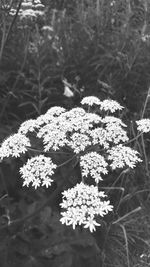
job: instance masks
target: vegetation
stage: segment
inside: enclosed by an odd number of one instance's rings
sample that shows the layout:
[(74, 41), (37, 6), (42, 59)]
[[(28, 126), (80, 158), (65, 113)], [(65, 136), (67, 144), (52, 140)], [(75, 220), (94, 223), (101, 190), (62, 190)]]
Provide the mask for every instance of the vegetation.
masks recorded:
[[(29, 158), (39, 155), (38, 151), (31, 150), (20, 158), (11, 159), (5, 155), (5, 159), (0, 164), (0, 266), (29, 267), (55, 266), (66, 267), (86, 266), (119, 267), (147, 267), (149, 263), (150, 218), (149, 201), (149, 131), (140, 134), (134, 122), (149, 117), (149, 99), (150, 91), (149, 87), (150, 47), (149, 23), (150, 5), (149, 0), (109, 0), (105, 1), (101, 0), (40, 0), (2, 0), (0, 5), (0, 139), (2, 143), (1, 150), (8, 136), (15, 133), (24, 121), (38, 118), (53, 106), (60, 106), (70, 111), (75, 107), (79, 106), (83, 97), (91, 95), (99, 98), (101, 102), (105, 99), (115, 99), (125, 108), (118, 112), (118, 116), (127, 126), (127, 135), (129, 139), (124, 141), (126, 145), (140, 153), (143, 162), (137, 164), (136, 168), (127, 168), (111, 170), (99, 184), (99, 189), (105, 191), (114, 207), (102, 220), (96, 222), (102, 225), (96, 227), (96, 231), (92, 232), (78, 225), (75, 229), (60, 223), (60, 204), (62, 200), (62, 191), (75, 186), (81, 179), (78, 157), (74, 157), (73, 161), (69, 161), (71, 151), (61, 149), (61, 157), (54, 148), (52, 156), (57, 165), (62, 165), (56, 173), (55, 180), (48, 188), (42, 186), (37, 189), (29, 187), (23, 187), (18, 170), (26, 163)], [(31, 141), (35, 148), (41, 150), (41, 143), (32, 135)], [(69, 164), (62, 164), (68, 160)], [(65, 185), (60, 183), (65, 180)], [(1, 151), (0, 158), (3, 159)], [(94, 108), (93, 112), (98, 112)]]

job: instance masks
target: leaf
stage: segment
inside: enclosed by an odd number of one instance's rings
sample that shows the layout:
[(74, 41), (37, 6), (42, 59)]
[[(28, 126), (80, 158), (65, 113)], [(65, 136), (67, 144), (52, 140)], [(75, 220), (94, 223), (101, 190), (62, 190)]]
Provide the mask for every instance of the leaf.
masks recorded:
[(29, 105), (33, 106), (36, 111), (38, 115), (40, 115), (39, 112), (38, 108), (35, 103), (31, 102), (32, 101), (28, 101), (26, 102), (25, 102), (21, 104), (19, 104), (19, 107), (23, 107), (24, 106)]
[(66, 97), (70, 98), (74, 96), (74, 94), (71, 89), (67, 86), (65, 85), (64, 93), (63, 93)]

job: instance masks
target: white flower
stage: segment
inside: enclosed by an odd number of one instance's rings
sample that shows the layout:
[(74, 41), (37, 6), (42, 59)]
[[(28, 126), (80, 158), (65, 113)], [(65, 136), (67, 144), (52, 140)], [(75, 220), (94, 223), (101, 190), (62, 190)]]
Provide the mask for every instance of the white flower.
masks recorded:
[(125, 130), (124, 129), (123, 130), (121, 126), (114, 123), (115, 124), (107, 124), (106, 129), (107, 135), (107, 139), (108, 141), (113, 143), (115, 144), (119, 144), (121, 142), (127, 142), (129, 139)]
[(23, 184), (23, 186), (29, 186), (30, 183), (32, 183), (32, 186), (36, 188), (35, 189), (40, 186), (44, 186), (49, 187), (53, 181), (50, 177), (54, 174), (54, 169), (56, 169), (57, 165), (52, 162), (51, 158), (43, 156), (44, 155), (40, 155), (27, 160), (27, 163), (20, 168), (20, 173), (24, 181)]
[(52, 107), (47, 111), (45, 115), (47, 114), (51, 115), (55, 117), (56, 116), (58, 116), (66, 111), (65, 108), (57, 106), (53, 106), (55, 107)]
[(85, 227), (83, 228), (88, 228), (92, 232), (96, 230), (94, 226), (100, 226), (100, 225), (96, 220), (97, 216), (101, 216), (102, 217), (108, 213), (110, 211), (112, 211), (113, 207), (110, 203), (109, 201), (106, 201), (102, 200), (106, 197), (107, 197), (103, 191), (98, 192), (98, 188), (92, 185), (90, 186), (85, 184), (81, 182), (82, 183), (78, 184), (73, 188), (66, 190), (62, 193), (63, 197), (63, 201), (60, 205), (63, 210), (64, 208), (64, 211), (60, 213), (62, 217), (60, 220), (62, 224), (71, 225), (72, 225), (74, 230), (77, 225), (82, 225)]
[(112, 113), (116, 112), (116, 110), (122, 110), (123, 108), (124, 107), (120, 105), (117, 101), (107, 99), (103, 101), (102, 101), (100, 106), (100, 110), (109, 111)]
[(89, 216), (87, 219), (86, 224), (85, 222), (84, 228), (90, 228), (88, 229), (92, 232), (96, 230), (95, 226), (99, 226), (102, 224), (97, 223), (94, 219)]
[[(66, 135), (66, 131), (62, 128), (61, 128), (59, 124), (57, 126), (57, 121), (55, 118), (55, 121), (56, 122), (47, 124), (41, 128), (37, 134), (37, 138), (38, 137), (43, 139), (44, 149), (44, 151), (49, 151), (50, 149), (57, 150), (61, 147), (65, 146), (67, 143)], [(65, 128), (65, 125), (64, 126)]]
[(78, 118), (84, 116), (85, 116), (86, 113), (84, 109), (79, 107), (75, 107), (77, 108), (72, 108), (71, 110), (66, 112), (63, 114), (62, 113), (62, 117), (66, 118), (64, 119), (69, 119)]
[(94, 124), (97, 124), (101, 122), (101, 118), (99, 115), (91, 113), (87, 113), (82, 109), (77, 110), (77, 107), (76, 109), (72, 109), (71, 111), (64, 113), (59, 117), (60, 121), (60, 126), (63, 121), (65, 126), (66, 124), (66, 131), (70, 131), (68, 132), (74, 131), (78, 131), (82, 133), (88, 133), (89, 131), (89, 129), (93, 128)]
[(137, 155), (139, 154), (138, 152), (134, 150), (129, 147), (126, 147), (121, 144), (120, 144), (114, 147), (109, 150), (108, 151), (108, 160), (112, 161), (112, 163), (110, 165), (113, 170), (117, 168), (123, 168), (125, 166), (130, 166), (128, 167), (133, 168), (137, 165), (135, 164), (142, 161)]
[(46, 113), (47, 114), (40, 115), (36, 120), (36, 128), (38, 129), (43, 126), (49, 123), (54, 121), (54, 117), (50, 114)]
[(138, 124), (137, 130), (144, 133), (150, 132), (150, 119), (146, 118), (145, 118), (143, 119), (142, 119), (138, 121), (136, 121), (137, 126)]
[(2, 160), (3, 158), (13, 156), (11, 157), (16, 157), (16, 158), (20, 156), (20, 154), (25, 153), (27, 151), (27, 147), (29, 147), (31, 146), (29, 138), (19, 133), (15, 133), (17, 134), (12, 135), (9, 137), (4, 141), (3, 142), (0, 148), (0, 159)]
[(36, 17), (35, 11), (32, 9), (28, 9), (26, 10), (20, 10), (19, 14), (20, 18), (21, 19), (29, 17), (32, 18), (32, 17)]
[(101, 128), (98, 128), (91, 130), (89, 133), (92, 138), (92, 143), (93, 145), (100, 144), (98, 145), (105, 147), (103, 148), (107, 149), (109, 148), (109, 144), (107, 140), (107, 131), (105, 129)]
[(84, 97), (81, 102), (82, 105), (86, 104), (90, 106), (96, 105), (100, 105), (101, 103), (101, 101), (99, 100), (100, 99), (94, 96), (86, 96), (88, 97)]
[(101, 180), (103, 180), (101, 176), (101, 174), (107, 174), (108, 172), (107, 167), (108, 165), (103, 156), (100, 155), (96, 152), (90, 152), (81, 157), (80, 160), (80, 165), (82, 168), (82, 175), (86, 177), (89, 175), (93, 178), (94, 178), (96, 183), (97, 183)]
[(101, 120), (102, 122), (103, 123), (107, 125), (105, 126), (109, 125), (113, 125), (111, 124), (116, 125), (118, 126), (119, 125), (125, 127), (127, 127), (127, 125), (122, 122), (122, 120), (113, 116), (106, 116)]
[(32, 8), (33, 4), (32, 6), (32, 2), (28, 2), (30, 1), (26, 2), (23, 2), (21, 5), (21, 7), (30, 8)]
[(51, 26), (47, 25), (46, 25), (42, 27), (42, 31), (47, 31), (52, 32), (53, 30), (53, 28)]
[(80, 133), (74, 133), (70, 138), (70, 139), (67, 143), (68, 146), (72, 148), (75, 153), (80, 153), (80, 152), (85, 150), (86, 147), (91, 145), (91, 143), (89, 137), (87, 135)]
[(36, 120), (31, 119), (29, 120), (28, 120), (22, 123), (18, 131), (18, 133), (22, 134), (26, 134), (25, 135), (29, 132), (34, 132), (34, 131), (36, 127)]

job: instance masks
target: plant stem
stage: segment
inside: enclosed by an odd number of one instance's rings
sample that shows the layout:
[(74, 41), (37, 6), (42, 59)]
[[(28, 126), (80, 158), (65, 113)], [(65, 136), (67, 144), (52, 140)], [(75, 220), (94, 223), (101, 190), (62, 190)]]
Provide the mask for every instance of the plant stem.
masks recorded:
[(127, 217), (131, 215), (136, 212), (140, 211), (141, 209), (140, 205), (139, 207), (138, 207), (130, 212), (126, 214), (120, 218), (119, 217), (116, 221), (112, 222), (112, 224), (116, 224), (123, 220)]

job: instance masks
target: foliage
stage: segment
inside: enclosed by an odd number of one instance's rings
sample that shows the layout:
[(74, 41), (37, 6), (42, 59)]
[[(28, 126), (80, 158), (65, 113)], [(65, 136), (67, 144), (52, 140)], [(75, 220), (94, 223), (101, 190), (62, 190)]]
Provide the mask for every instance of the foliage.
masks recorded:
[[(21, 120), (38, 115), (45, 111), (51, 105), (62, 104), (68, 107), (74, 102), (79, 101), (84, 91), (86, 95), (93, 93), (101, 97), (113, 96), (126, 104), (130, 111), (137, 112), (141, 108), (149, 82), (149, 4), (147, 0), (142, 3), (141, 1), (122, 1), (118, 0), (105, 2), (100, 0), (85, 1), (74, 1), (70, 4), (66, 1), (41, 1), (34, 1), (31, 6), (31, 0), (28, 5), (23, 5), (23, 1), (2, 2), (1, 15), (1, 51), (0, 55), (1, 75), (1, 106), (1, 120), (8, 124), (10, 119)], [(69, 99), (63, 95), (65, 77), (71, 86), (71, 89), (74, 93), (74, 97)]]
[[(124, 118), (128, 126), (128, 136), (132, 143), (132, 148), (139, 151), (143, 157), (143, 163), (133, 170), (126, 169), (121, 172), (111, 170), (100, 183), (99, 190), (105, 190), (114, 206), (114, 212), (107, 215), (96, 232), (91, 235), (86, 229), (73, 229), (64, 226), (59, 222), (60, 216), (60, 204), (63, 200), (56, 183), (62, 179), (66, 181), (66, 174), (68, 181), (68, 187), (74, 187), (81, 179), (81, 174), (78, 163), (73, 158), (74, 170), (69, 163), (61, 166), (55, 175), (55, 180), (49, 188), (40, 188), (36, 191), (28, 188), (24, 191), (18, 171), (29, 158), (37, 155), (38, 151), (31, 151), (21, 158), (13, 159), (5, 159), (0, 168), (0, 216), (0, 244), (0, 266), (7, 266), (85, 266), (130, 266), (148, 265), (148, 259), (145, 254), (149, 248), (147, 240), (149, 235), (148, 226), (149, 222), (147, 218), (149, 194), (149, 122), (140, 120), (139, 129), (145, 127), (145, 135), (136, 131), (134, 120), (149, 118), (149, 64), (150, 60), (149, 47), (149, 21), (150, 5), (148, 0), (141, 1), (137, 0), (82, 0), (69, 1), (65, 0), (37, 0), (33, 1), (17, 0), (1, 0), (0, 6), (0, 141), (14, 132), (23, 121), (31, 118), (35, 119), (53, 106), (62, 106), (68, 109), (79, 104), (82, 96), (93, 95), (98, 96), (101, 100), (111, 98), (118, 100), (128, 108), (119, 113), (120, 119)], [(97, 137), (98, 131), (93, 130), (94, 141), (104, 145), (104, 140)], [(68, 161), (71, 154), (61, 154), (63, 162)], [(54, 162), (62, 163), (58, 154), (56, 153)], [(136, 256), (144, 255), (137, 263)], [(41, 149), (39, 141), (35, 145)], [(126, 139), (126, 132), (121, 136)], [(135, 252), (135, 245), (139, 244)], [(33, 146), (34, 135), (31, 141)], [(141, 249), (145, 246), (145, 250)]]
[[(126, 175), (134, 168), (136, 163), (141, 162), (138, 152), (126, 145), (129, 140), (123, 129), (126, 125), (118, 118), (113, 115), (124, 108), (114, 100), (102, 101), (95, 97), (85, 97), (81, 102), (85, 109), (78, 107), (67, 111), (61, 107), (51, 107), (44, 115), (40, 115), (37, 119), (28, 120), (22, 123), (17, 132), (3, 141), (0, 150), (0, 159), (8, 161), (9, 157), (20, 158), (18, 163), (24, 186), (29, 187), (26, 192), (21, 188), (23, 195), (18, 203), (14, 204), (6, 193), (1, 199), (1, 206), (3, 211), (1, 228), (8, 234), (8, 247), (7, 249), (2, 235), (2, 260), (8, 267), (10, 263), (9, 259), (14, 262), (14, 267), (22, 264), (31, 266), (56, 265), (63, 261), (62, 266), (83, 266), (87, 264), (99, 266), (100, 262), (105, 266), (128, 266), (135, 263), (135, 244), (145, 243), (143, 236), (143, 230), (140, 225), (134, 226), (137, 213), (141, 212), (141, 206), (131, 201), (134, 192), (128, 193), (129, 185), (124, 182)], [(149, 124), (149, 120), (136, 121), (142, 132), (132, 142), (143, 134)], [(105, 200), (108, 194), (112, 204), (111, 206), (109, 200)], [(34, 187), (36, 191), (30, 189), (30, 185)], [(113, 193), (118, 190), (118, 197)], [(131, 208), (127, 202), (130, 198)], [(89, 234), (96, 230), (96, 234)], [(67, 226), (61, 226), (61, 222)], [(6, 256), (3, 251), (7, 251)], [(90, 232), (85, 229), (89, 228)]]

